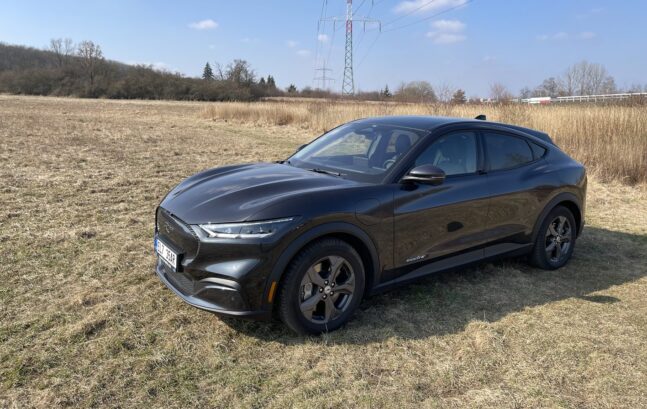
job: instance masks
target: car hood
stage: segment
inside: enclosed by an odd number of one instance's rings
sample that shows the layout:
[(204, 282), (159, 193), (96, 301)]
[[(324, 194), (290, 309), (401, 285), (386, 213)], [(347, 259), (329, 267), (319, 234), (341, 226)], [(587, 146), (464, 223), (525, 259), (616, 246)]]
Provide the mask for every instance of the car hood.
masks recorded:
[(283, 164), (259, 163), (244, 165), (230, 166), (208, 170), (187, 178), (172, 190), (161, 203), (162, 207), (188, 224), (235, 222), (252, 220), (254, 214), (267, 207), (283, 200), (288, 200), (293, 196), (316, 191), (345, 188), (357, 185), (358, 183), (337, 177), (313, 172)]

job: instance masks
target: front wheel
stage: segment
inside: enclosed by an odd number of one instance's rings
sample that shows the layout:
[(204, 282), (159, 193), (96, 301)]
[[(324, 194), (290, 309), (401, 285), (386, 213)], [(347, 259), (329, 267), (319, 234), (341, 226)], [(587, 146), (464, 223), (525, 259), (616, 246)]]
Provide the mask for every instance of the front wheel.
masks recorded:
[(576, 227), (575, 220), (571, 211), (567, 208), (562, 206), (558, 206), (550, 212), (543, 222), (538, 233), (531, 255), (530, 260), (532, 264), (540, 268), (550, 270), (556, 269), (565, 265), (572, 256), (575, 244), (576, 236)]
[(361, 258), (354, 248), (344, 241), (336, 239), (324, 239), (309, 245), (296, 256), (289, 266), (280, 288), (278, 310), (280, 318), (291, 329), (300, 334), (319, 334), (335, 330), (347, 322), (361, 302), (365, 283), (365, 275)]

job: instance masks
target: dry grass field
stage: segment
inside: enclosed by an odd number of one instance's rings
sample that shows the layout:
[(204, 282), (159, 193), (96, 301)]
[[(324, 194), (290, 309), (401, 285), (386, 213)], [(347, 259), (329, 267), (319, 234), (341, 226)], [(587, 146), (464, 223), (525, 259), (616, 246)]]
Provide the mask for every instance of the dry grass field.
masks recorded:
[[(224, 320), (184, 304), (155, 278), (152, 246), (153, 210), (164, 194), (182, 178), (209, 167), (244, 161), (279, 160), (316, 135), (317, 128), (332, 126), (325, 119), (314, 118), (310, 126), (307, 115), (278, 126), (259, 114), (257, 121), (240, 114), (237, 105), (213, 105), (208, 111), (203, 103), (153, 103), (0, 96), (0, 407), (647, 407), (647, 190), (645, 181), (646, 108), (614, 108), (610, 124), (596, 117), (608, 108), (582, 108), (589, 121), (554, 107), (546, 111), (517, 109), (518, 117), (497, 118), (497, 111), (485, 112), (494, 118), (535, 125), (555, 134), (560, 143), (592, 162), (596, 175), (590, 179), (586, 227), (572, 261), (566, 268), (548, 273), (527, 266), (519, 259), (485, 264), (452, 274), (439, 274), (414, 285), (366, 300), (347, 328), (318, 338), (295, 337), (279, 324)], [(596, 162), (600, 149), (641, 174), (642, 179)], [(601, 137), (614, 130), (615, 142), (609, 145), (590, 138), (569, 144), (568, 133)], [(376, 108), (409, 113), (409, 107)], [(343, 120), (363, 113), (344, 110)], [(270, 109), (266, 103), (253, 108)]]

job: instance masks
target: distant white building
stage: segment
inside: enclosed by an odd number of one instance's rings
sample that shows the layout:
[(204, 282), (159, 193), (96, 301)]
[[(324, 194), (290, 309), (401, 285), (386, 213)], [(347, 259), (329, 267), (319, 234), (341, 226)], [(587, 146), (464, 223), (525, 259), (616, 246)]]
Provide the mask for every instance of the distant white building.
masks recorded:
[(532, 104), (550, 104), (553, 98), (549, 97), (532, 97), (534, 98), (521, 99), (522, 104), (523, 103)]

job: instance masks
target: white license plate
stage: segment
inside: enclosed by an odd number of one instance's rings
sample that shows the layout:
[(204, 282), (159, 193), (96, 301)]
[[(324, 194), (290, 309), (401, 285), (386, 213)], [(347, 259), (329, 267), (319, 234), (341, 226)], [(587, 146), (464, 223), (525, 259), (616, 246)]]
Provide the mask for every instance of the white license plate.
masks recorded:
[(156, 249), (157, 253), (161, 259), (171, 267), (172, 267), (174, 271), (177, 270), (177, 265), (178, 255), (174, 252), (166, 245), (162, 241), (158, 239), (156, 245)]

